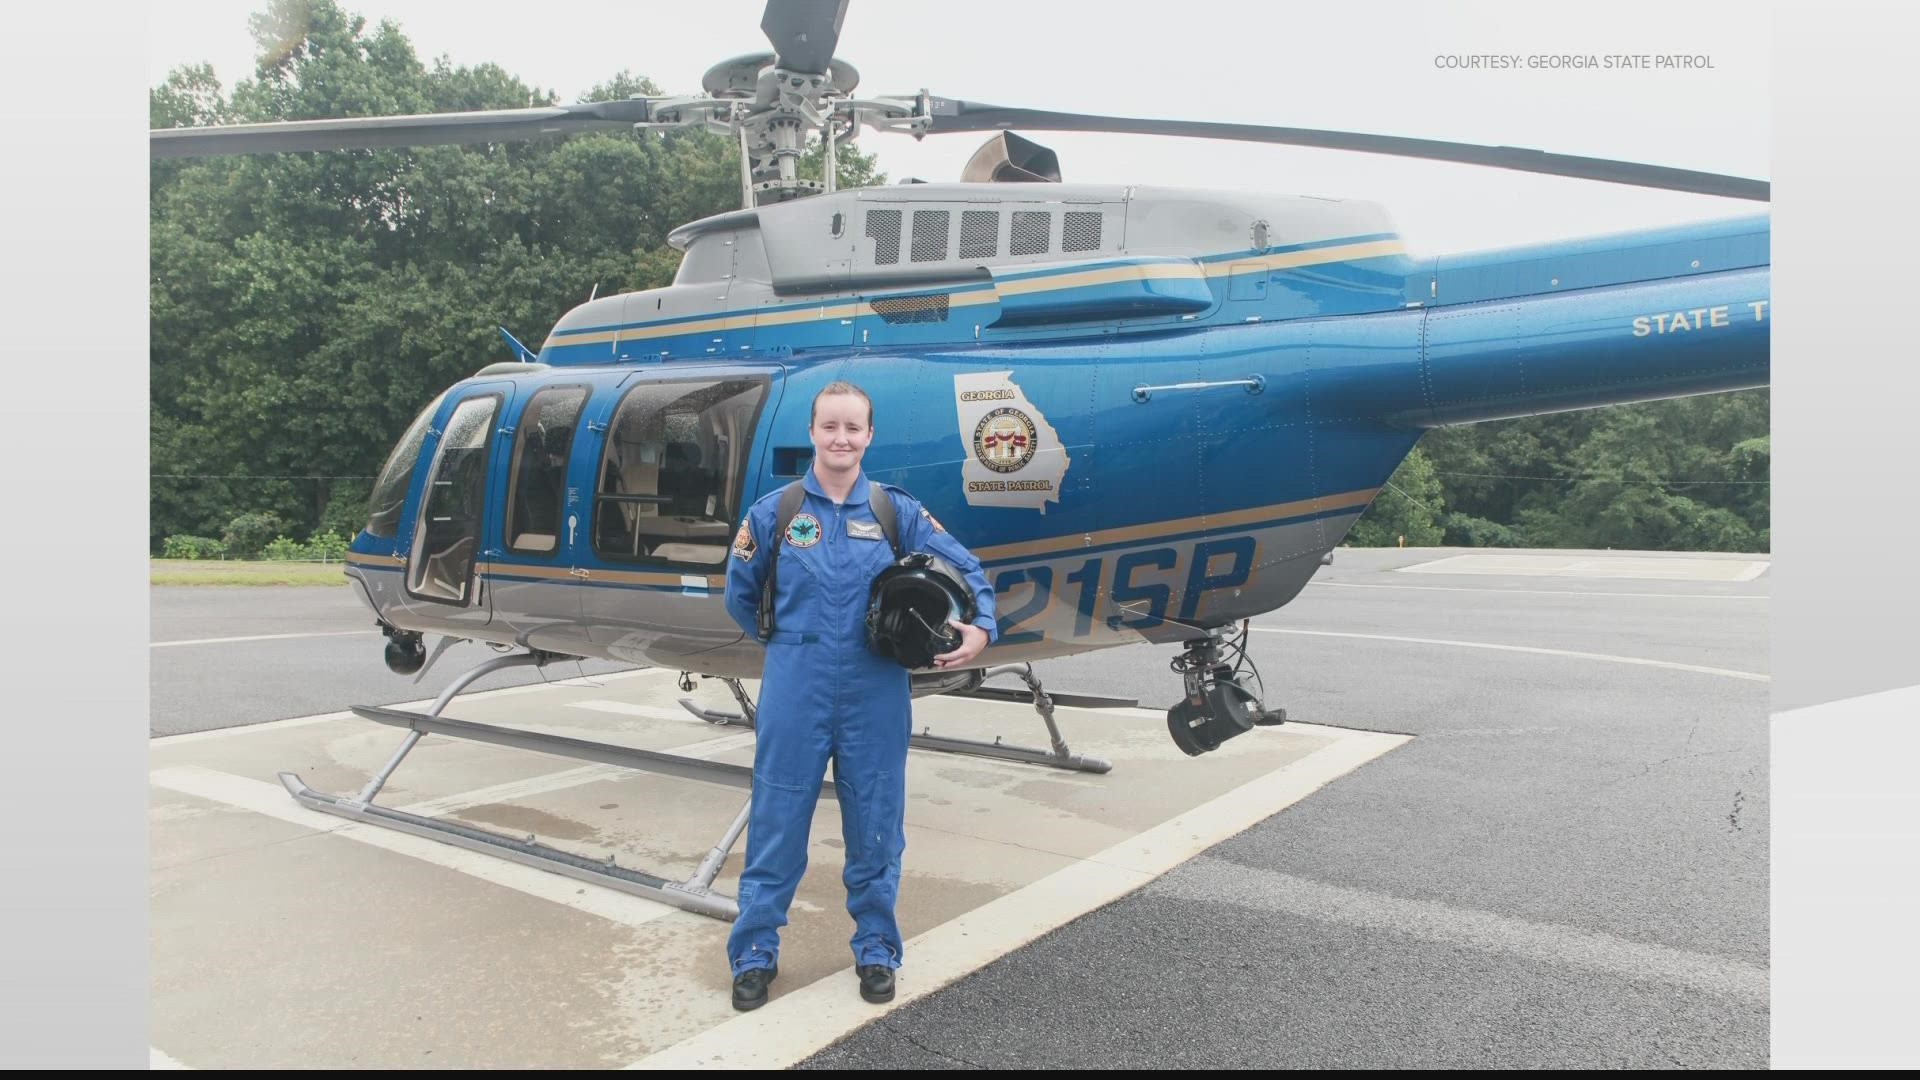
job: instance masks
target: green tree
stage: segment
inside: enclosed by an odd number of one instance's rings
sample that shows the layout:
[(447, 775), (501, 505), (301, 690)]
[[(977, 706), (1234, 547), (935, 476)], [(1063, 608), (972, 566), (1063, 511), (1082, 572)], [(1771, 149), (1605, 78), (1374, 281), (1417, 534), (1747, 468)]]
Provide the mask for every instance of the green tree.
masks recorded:
[(1427, 456), (1416, 446), (1402, 462), (1348, 535), (1346, 543), (1364, 547), (1397, 546), (1403, 537), (1407, 546), (1434, 546), (1442, 542), (1445, 533), (1439, 522), (1445, 516), (1442, 487)]
[(1768, 390), (1754, 389), (1432, 431), (1422, 442), (1447, 493), (1446, 543), (1467, 545), (1768, 551), (1769, 484)]
[[(150, 229), (152, 535), (217, 535), (241, 512), (275, 513), (298, 536), (363, 517), (367, 483), (408, 421), (439, 391), (507, 353), (495, 326), (537, 345), (560, 315), (589, 297), (666, 284), (680, 260), (665, 238), (677, 225), (739, 207), (737, 151), (730, 140), (702, 129), (673, 129), (661, 134), (608, 133), (500, 144), (177, 159), (152, 163)], [(556, 93), (527, 85), (496, 65), (425, 64), (393, 23), (371, 27), (330, 0), (274, 0), (250, 22), (260, 51), (255, 73), (224, 96), (206, 65), (177, 69), (150, 96), (155, 127), (499, 108), (555, 103)], [(623, 71), (586, 92), (583, 101), (660, 92), (651, 80)], [(838, 159), (843, 183), (881, 180), (871, 156), (848, 151)]]

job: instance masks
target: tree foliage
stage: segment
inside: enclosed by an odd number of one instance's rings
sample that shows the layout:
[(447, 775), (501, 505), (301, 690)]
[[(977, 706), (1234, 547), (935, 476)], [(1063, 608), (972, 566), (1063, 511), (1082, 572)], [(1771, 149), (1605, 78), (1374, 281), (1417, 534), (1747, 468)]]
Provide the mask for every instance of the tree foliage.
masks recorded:
[[(1439, 487), (1436, 520), (1448, 545), (1748, 551), (1769, 551), (1769, 391), (1758, 389), (1437, 430), (1428, 434), (1391, 482), (1407, 489), (1401, 475), (1429, 468)], [(1411, 516), (1388, 489), (1355, 527), (1348, 542), (1360, 545), (1395, 542), (1387, 525), (1404, 526)]]
[(1442, 542), (1444, 531), (1440, 523), (1444, 515), (1442, 486), (1427, 455), (1416, 446), (1402, 462), (1349, 535), (1347, 542), (1359, 546), (1434, 546)]
[[(559, 316), (588, 297), (665, 284), (680, 260), (665, 238), (678, 224), (739, 207), (739, 171), (734, 144), (710, 132), (689, 130), (642, 136), (611, 133), (493, 145), (175, 159), (152, 164), (150, 224), (152, 491), (150, 535), (220, 535), (239, 513), (273, 513), (301, 534), (363, 524), (368, 482), (403, 428), (441, 389), (506, 354), (496, 325), (537, 344)], [(255, 74), (225, 94), (206, 64), (176, 69), (149, 97), (153, 127), (499, 108), (558, 103), (554, 91), (527, 85), (497, 66), (423, 62), (393, 23), (371, 27), (330, 0), (274, 0), (250, 22), (259, 50)], [(580, 95), (583, 101), (661, 91), (648, 79), (620, 71)], [(882, 181), (872, 157), (842, 146), (837, 161), (842, 186)]]

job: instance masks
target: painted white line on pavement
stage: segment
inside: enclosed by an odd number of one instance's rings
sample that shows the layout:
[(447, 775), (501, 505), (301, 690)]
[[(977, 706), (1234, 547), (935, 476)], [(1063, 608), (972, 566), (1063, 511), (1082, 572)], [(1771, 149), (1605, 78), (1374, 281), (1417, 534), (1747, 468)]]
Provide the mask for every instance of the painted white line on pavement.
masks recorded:
[(1411, 737), (1297, 725), (1336, 736), (1333, 743), (1135, 837), (983, 905), (907, 942), (908, 966), (901, 969), (895, 1001), (885, 1006), (870, 1005), (851, 992), (851, 971), (844, 970), (783, 994), (777, 988), (768, 1004), (659, 1051), (628, 1067), (641, 1069), (782, 1068), (807, 1057), (868, 1022), (930, 994), (1052, 930), (1137, 889), (1205, 849), (1245, 830)]
[(180, 1062), (156, 1048), (150, 1047), (150, 1069), (155, 1070), (165, 1069), (182, 1070), (192, 1068)]
[[(150, 775), (155, 786), (238, 808), (417, 859), (628, 926), (641, 926), (676, 910), (671, 906), (467, 849), (378, 826), (365, 825), (308, 808), (295, 801), (282, 786), (195, 766), (159, 769)], [(567, 770), (576, 774), (591, 770)]]
[(290, 639), (369, 635), (376, 635), (382, 632), (375, 630), (355, 630), (353, 631), (289, 633), (227, 637), (202, 639), (188, 639), (154, 642), (149, 643), (151, 648)]
[(1753, 681), (1770, 682), (1770, 675), (1764, 674), (1635, 657), (1493, 643), (1385, 635), (1254, 626), (1253, 632), (1386, 641), (1528, 653), (1663, 668), (1715, 675)]
[[(358, 718), (348, 710), (208, 730), (152, 737), (150, 743), (168, 745), (263, 731), (276, 731), (334, 720)], [(571, 687), (593, 687), (601, 683), (663, 673), (668, 669), (656, 668), (641, 668), (633, 670), (597, 675), (571, 677), (567, 679), (461, 693), (454, 700), (460, 702), (489, 699), (493, 697), (528, 693), (556, 686)], [(414, 701), (395, 703), (386, 707), (407, 710), (420, 710), (431, 706), (434, 698), (426, 698)]]
[(1397, 585), (1325, 581), (1309, 581), (1309, 585), (1319, 587), (1421, 591), (1467, 592), (1491, 594), (1542, 595), (1577, 597), (1604, 597), (1705, 600), (1737, 600), (1768, 601), (1769, 595), (1647, 593), (1602, 591), (1551, 590)]
[(1764, 1005), (1769, 995), (1769, 969), (1752, 962), (1652, 943), (1638, 942), (1595, 931), (1537, 922), (1433, 901), (1409, 899), (1331, 884), (1204, 856), (1189, 862), (1176, 877), (1161, 879), (1149, 888), (1147, 894), (1286, 914), (1449, 945), (1500, 952), (1563, 967), (1575, 967), (1639, 981), (1652, 981), (1725, 995)]
[(692, 723), (707, 728), (719, 729), (719, 725), (713, 725), (691, 714), (683, 708), (642, 705), (633, 703), (600, 699), (568, 702), (568, 707), (626, 716)]

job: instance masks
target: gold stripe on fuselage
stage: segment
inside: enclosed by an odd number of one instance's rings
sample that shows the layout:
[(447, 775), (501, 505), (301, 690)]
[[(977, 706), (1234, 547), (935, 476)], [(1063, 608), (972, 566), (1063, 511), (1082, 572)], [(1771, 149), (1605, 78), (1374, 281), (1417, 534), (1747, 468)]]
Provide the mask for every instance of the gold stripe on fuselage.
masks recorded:
[(1285, 269), (1336, 261), (1355, 261), (1363, 259), (1405, 254), (1404, 243), (1398, 239), (1392, 239), (1224, 260), (1205, 264), (1206, 276), (1219, 277), (1252, 266), (1270, 270)]
[[(577, 569), (570, 567), (503, 563), (492, 563), (484, 575), (491, 577), (505, 576), (546, 580), (572, 580), (590, 583), (651, 585), (675, 587), (702, 587), (710, 589), (725, 588), (725, 575), (644, 571), (612, 570), (598, 567)], [(345, 560), (349, 564), (384, 570), (400, 570), (406, 563), (399, 557), (350, 553)], [(698, 580), (698, 586), (688, 584), (689, 578)]]
[(1052, 275), (1045, 275), (995, 282), (995, 291), (999, 295), (1016, 295), (1106, 284), (1122, 281), (1138, 281), (1162, 279), (1183, 279), (1200, 280), (1205, 276), (1200, 266), (1189, 262), (1175, 263), (1137, 263)]
[[(528, 565), (499, 562), (490, 565), (486, 576), (530, 578), (545, 580), (571, 580), (586, 583), (644, 585), (675, 587), (702, 587), (710, 589), (725, 588), (725, 575), (647, 571), (612, 570), (599, 567), (571, 567)], [(700, 584), (690, 586), (688, 579), (696, 579)]]
[(1348, 508), (1364, 508), (1380, 489), (1374, 488), (1242, 510), (1149, 523), (1082, 534), (1053, 537), (973, 550), (974, 555), (983, 561), (997, 561), (1013, 558), (1070, 552), (1081, 548), (1152, 539), (1200, 530), (1227, 529), (1269, 520), (1310, 515)]
[(398, 556), (388, 556), (349, 552), (343, 559), (347, 564), (375, 568), (398, 568), (404, 565), (405, 560)]
[[(972, 553), (983, 562), (1064, 553), (1087, 547), (1148, 540), (1200, 530), (1215, 531), (1276, 519), (1306, 516), (1344, 509), (1363, 509), (1379, 491), (1378, 487), (1241, 510), (1183, 518), (975, 549)], [(704, 575), (651, 571), (633, 571), (545, 566), (498, 563), (489, 570), (487, 575), (600, 583), (688, 587), (685, 578), (700, 577), (707, 589), (724, 589), (725, 575)], [(397, 569), (404, 561), (396, 557), (349, 554), (348, 563)]]
[[(1393, 239), (1255, 256), (1207, 263), (1137, 263), (996, 282), (992, 288), (975, 288), (951, 294), (950, 308), (998, 302), (1000, 297), (1151, 279), (1192, 279), (1218, 277), (1253, 266), (1271, 270), (1405, 254), (1403, 241)], [(875, 316), (870, 299), (887, 299), (892, 296), (915, 295), (910, 292), (776, 312), (745, 311), (692, 322), (645, 325), (589, 334), (552, 337), (549, 343), (555, 347), (620, 342), (801, 323)]]

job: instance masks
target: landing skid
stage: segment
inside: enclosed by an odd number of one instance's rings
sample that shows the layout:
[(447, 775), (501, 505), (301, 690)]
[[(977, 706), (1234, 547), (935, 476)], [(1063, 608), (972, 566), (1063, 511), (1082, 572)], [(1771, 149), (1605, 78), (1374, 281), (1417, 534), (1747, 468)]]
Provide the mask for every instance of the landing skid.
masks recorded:
[[(752, 769), (743, 766), (440, 717), (450, 701), (483, 675), (510, 667), (546, 664), (566, 657), (537, 651), (491, 659), (455, 679), (423, 714), (383, 707), (355, 706), (351, 711), (367, 720), (407, 729), (407, 736), (382, 770), (353, 798), (314, 791), (290, 771), (277, 774), (291, 796), (309, 809), (462, 847), (728, 921), (738, 917), (737, 899), (714, 891), (711, 886), (748, 823), (750, 797), (692, 875), (681, 882), (616, 865), (613, 856), (595, 860), (540, 843), (531, 835), (515, 837), (376, 805), (373, 800), (423, 735), (431, 734), (529, 750), (751, 791)], [(1032, 702), (1049, 731), (1051, 751), (933, 735), (928, 730), (910, 737), (912, 747), (1103, 774), (1112, 769), (1106, 760), (1071, 753), (1052, 715), (1056, 703), (1084, 707), (1132, 707), (1133, 700), (1046, 694), (1026, 663), (991, 669), (952, 694), (995, 700)], [(743, 709), (740, 714), (704, 709), (688, 698), (680, 701), (692, 714), (718, 726), (754, 727), (755, 705), (737, 679), (723, 679)], [(983, 687), (985, 680), (1010, 672), (1025, 681), (1027, 690)], [(836, 784), (822, 784), (820, 798), (836, 798)]]
[[(409, 730), (404, 742), (386, 765), (354, 798), (315, 792), (289, 771), (277, 775), (294, 799), (310, 809), (439, 841), (665, 903), (690, 912), (730, 921), (739, 915), (736, 899), (711, 889), (726, 859), (747, 825), (750, 802), (746, 801), (692, 875), (681, 882), (616, 865), (613, 858), (593, 859), (538, 843), (532, 835), (516, 838), (462, 824), (419, 816), (373, 804), (374, 797), (425, 733), (559, 755), (664, 775), (750, 789), (752, 772), (749, 767), (439, 717), (451, 699), (480, 677), (507, 667), (544, 664), (563, 657), (538, 652), (493, 658), (454, 680), (424, 714), (379, 707), (353, 707), (357, 716)], [(836, 798), (835, 784), (822, 784), (821, 797)]]
[[(1045, 691), (1027, 663), (992, 668), (960, 689), (947, 691), (948, 696), (1033, 704), (1049, 732), (1051, 750), (1007, 745), (998, 737), (992, 742), (934, 735), (928, 728), (910, 737), (910, 748), (1019, 762), (1068, 770), (1104, 774), (1111, 771), (1112, 764), (1101, 758), (1072, 753), (1059, 731), (1054, 716), (1055, 705), (1090, 708), (1136, 708), (1137, 700), (1074, 694), (1050, 694)], [(753, 727), (752, 707), (737, 680), (727, 679), (728, 684), (746, 712), (734, 713), (706, 708), (687, 697), (679, 701), (693, 716), (717, 726)], [(987, 680), (1003, 674), (1015, 674), (1026, 683), (1026, 690), (981, 685)]]

